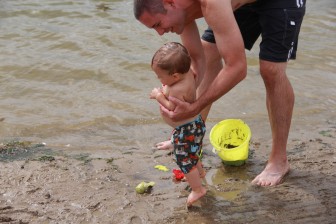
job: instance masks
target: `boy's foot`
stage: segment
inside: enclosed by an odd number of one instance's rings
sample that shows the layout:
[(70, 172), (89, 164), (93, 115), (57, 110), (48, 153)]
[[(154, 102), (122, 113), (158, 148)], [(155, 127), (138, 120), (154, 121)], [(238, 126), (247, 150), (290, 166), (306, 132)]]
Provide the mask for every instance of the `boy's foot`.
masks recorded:
[(186, 204), (187, 208), (191, 207), (193, 203), (194, 203), (206, 194), (206, 188), (202, 187), (201, 187), (199, 191), (192, 191), (189, 195), (187, 199), (187, 200)]
[(160, 150), (168, 150), (173, 149), (173, 146), (170, 140), (166, 140), (168, 141), (164, 141), (156, 144), (155, 147)]

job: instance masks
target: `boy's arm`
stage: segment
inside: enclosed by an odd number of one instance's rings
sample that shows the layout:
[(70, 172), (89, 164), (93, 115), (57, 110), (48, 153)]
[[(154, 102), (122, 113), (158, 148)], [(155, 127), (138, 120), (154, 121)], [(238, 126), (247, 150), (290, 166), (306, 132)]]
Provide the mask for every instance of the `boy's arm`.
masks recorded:
[(168, 100), (162, 91), (161, 88), (154, 88), (151, 93), (150, 96), (151, 99), (156, 99), (159, 103), (170, 111), (173, 111), (175, 108), (175, 104)]

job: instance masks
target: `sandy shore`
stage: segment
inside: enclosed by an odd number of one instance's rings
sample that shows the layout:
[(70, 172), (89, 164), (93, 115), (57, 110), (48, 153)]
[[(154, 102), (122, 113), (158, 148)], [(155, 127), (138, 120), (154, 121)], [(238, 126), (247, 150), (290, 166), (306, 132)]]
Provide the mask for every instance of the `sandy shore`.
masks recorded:
[[(11, 152), (8, 145), (2, 144), (0, 150), (1, 159), (0, 166), (0, 223), (193, 223), (321, 223), (333, 223), (336, 219), (336, 161), (335, 150), (336, 128), (335, 124), (326, 124), (324, 128), (320, 128), (316, 132), (307, 134), (305, 139), (290, 139), (288, 154), (292, 170), (281, 186), (264, 188), (250, 185), (250, 181), (262, 170), (267, 158), (270, 142), (253, 138), (250, 144), (250, 155), (247, 164), (240, 167), (232, 167), (224, 166), (216, 155), (212, 153), (210, 145), (205, 145), (206, 150), (203, 162), (207, 171), (207, 183), (208, 193), (198, 204), (189, 211), (185, 209), (185, 201), (188, 194), (186, 183), (175, 184), (171, 180), (171, 172), (176, 166), (171, 156), (167, 155), (167, 151), (149, 150), (144, 152), (137, 148), (99, 152), (93, 154), (65, 153), (61, 150), (46, 150), (47, 146), (19, 144)], [(154, 181), (156, 184), (150, 193), (140, 195), (135, 192), (135, 186), (142, 181)], [(164, 165), (171, 170), (166, 172), (155, 169), (156, 164)], [(27, 155), (20, 158), (20, 153)], [(33, 152), (28, 156), (29, 149)]]

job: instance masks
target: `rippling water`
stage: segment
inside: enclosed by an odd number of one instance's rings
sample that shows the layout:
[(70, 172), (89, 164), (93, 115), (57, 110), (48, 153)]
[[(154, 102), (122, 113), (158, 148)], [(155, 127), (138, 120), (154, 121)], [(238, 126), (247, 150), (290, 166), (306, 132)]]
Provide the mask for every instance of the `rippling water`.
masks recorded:
[[(45, 142), (49, 145), (62, 147), (67, 146), (71, 149), (108, 149), (128, 147), (149, 147), (155, 142), (169, 137), (170, 129), (160, 118), (157, 103), (148, 98), (149, 91), (160, 84), (151, 71), (149, 64), (153, 53), (162, 44), (170, 40), (178, 40), (177, 36), (171, 34), (161, 37), (149, 30), (134, 19), (132, 1), (105, 1), (83, 0), (70, 1), (50, 0), (0, 0), (0, 121), (0, 141), (16, 139), (38, 142)], [(336, 2), (332, 0), (322, 0), (317, 2), (308, 0), (307, 10), (301, 33), (297, 60), (289, 63), (288, 74), (296, 92), (296, 105), (294, 113), (292, 130), (308, 128), (320, 124), (336, 120), (336, 80), (335, 76), (336, 66)], [(252, 132), (260, 125), (268, 129), (264, 87), (258, 72), (257, 44), (253, 51), (247, 53), (249, 66), (247, 78), (228, 94), (215, 103), (209, 117), (208, 130), (216, 121), (237, 116), (252, 125)], [(96, 6), (106, 4), (108, 11)], [(201, 20), (200, 26), (205, 27)]]

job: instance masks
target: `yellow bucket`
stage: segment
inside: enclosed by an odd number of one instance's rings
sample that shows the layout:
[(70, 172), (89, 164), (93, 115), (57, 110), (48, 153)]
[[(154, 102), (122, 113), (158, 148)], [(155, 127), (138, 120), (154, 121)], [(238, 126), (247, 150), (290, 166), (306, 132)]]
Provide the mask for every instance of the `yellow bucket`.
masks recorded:
[(249, 142), (251, 137), (251, 132), (249, 127), (246, 123), (239, 119), (228, 119), (222, 121), (218, 123), (211, 129), (210, 134), (210, 141), (214, 148), (214, 152), (221, 158), (224, 164), (229, 165), (238, 166), (243, 165), (246, 161), (248, 157)]

